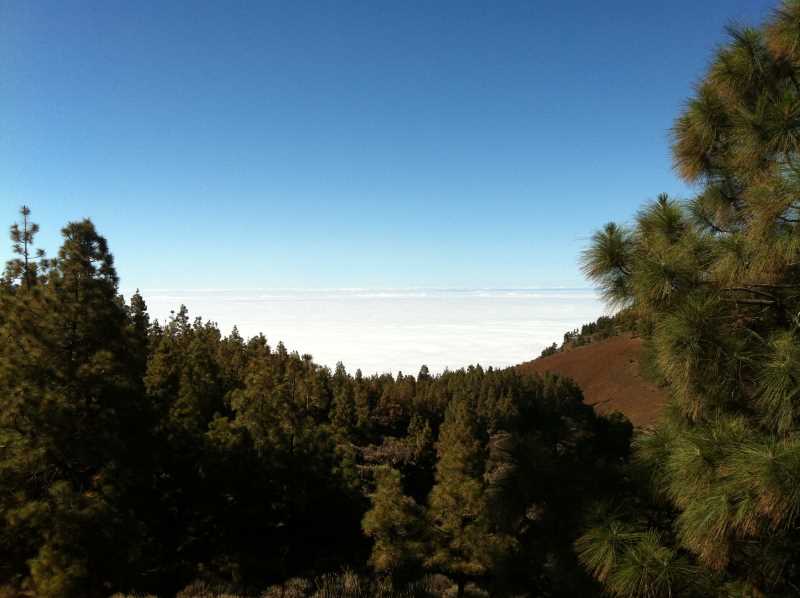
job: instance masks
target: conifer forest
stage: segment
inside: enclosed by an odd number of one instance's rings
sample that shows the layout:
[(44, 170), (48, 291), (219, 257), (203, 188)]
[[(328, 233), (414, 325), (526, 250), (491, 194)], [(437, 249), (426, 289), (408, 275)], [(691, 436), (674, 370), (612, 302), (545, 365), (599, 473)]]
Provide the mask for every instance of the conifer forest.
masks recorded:
[(800, 595), (800, 0), (787, 0), (759, 27), (731, 27), (672, 128), (672, 157), (676, 171), (697, 193), (689, 199), (655, 193), (627, 223), (600, 223), (582, 253), (583, 273), (617, 314), (565, 335), (565, 347), (548, 346), (544, 356), (585, 344), (589, 334), (636, 334), (647, 346), (650, 374), (668, 393), (669, 401), (656, 425), (636, 428), (620, 413), (601, 414), (584, 402), (581, 388), (567, 377), (469, 365), (456, 371), (372, 375), (316, 364), (312, 356), (262, 335), (245, 338), (179, 306), (165, 322), (149, 316), (145, 296), (121, 294), (112, 246), (89, 219), (65, 223), (57, 250), (39, 246), (36, 205), (8, 215), (13, 258), (6, 265), (0, 291), (0, 596), (82, 597), (165, 596), (196, 597), (448, 596), (785, 597)]

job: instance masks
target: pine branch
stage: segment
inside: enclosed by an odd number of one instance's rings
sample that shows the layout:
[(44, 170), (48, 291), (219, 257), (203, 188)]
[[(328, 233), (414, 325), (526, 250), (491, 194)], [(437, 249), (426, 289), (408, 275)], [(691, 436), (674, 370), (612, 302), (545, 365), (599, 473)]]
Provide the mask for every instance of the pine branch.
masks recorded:
[(777, 298), (773, 295), (769, 293), (755, 289), (749, 288), (745, 286), (741, 287), (734, 287), (724, 288), (721, 290), (728, 292), (745, 292), (764, 297), (766, 297), (771, 300), (770, 303), (777, 303)]
[(772, 300), (756, 299), (727, 298), (723, 298), (722, 300), (727, 302), (731, 302), (739, 304), (758, 305), (762, 305), (773, 306), (777, 305), (777, 302)]

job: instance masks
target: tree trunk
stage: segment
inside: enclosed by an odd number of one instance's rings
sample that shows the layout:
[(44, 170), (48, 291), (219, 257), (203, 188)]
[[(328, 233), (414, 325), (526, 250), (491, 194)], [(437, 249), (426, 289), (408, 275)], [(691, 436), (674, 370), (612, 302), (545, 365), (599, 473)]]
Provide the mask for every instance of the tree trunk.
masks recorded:
[(463, 598), (465, 589), (465, 581), (463, 578), (459, 578), (458, 580), (457, 578), (457, 597), (459, 598)]

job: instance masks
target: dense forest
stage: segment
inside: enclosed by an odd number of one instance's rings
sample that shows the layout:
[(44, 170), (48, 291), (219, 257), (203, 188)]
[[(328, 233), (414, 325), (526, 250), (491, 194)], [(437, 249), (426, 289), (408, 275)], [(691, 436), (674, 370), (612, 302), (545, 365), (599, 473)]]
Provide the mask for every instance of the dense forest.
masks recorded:
[(312, 577), (347, 566), (358, 572), (370, 569), (400, 591), (429, 574), (445, 575), (462, 592), (469, 582), (499, 593), (534, 589), (539, 593), (571, 595), (593, 585), (577, 563), (572, 546), (588, 501), (611, 493), (628, 452), (631, 428), (623, 418), (598, 418), (569, 380), (473, 367), (432, 377), (424, 366), (418, 375), (351, 376), (340, 363), (333, 371), (260, 336), (245, 341), (235, 330), (225, 337), (213, 323), (190, 318), (184, 307), (165, 323), (150, 322), (144, 301), (137, 293), (126, 304), (118, 293), (116, 272), (105, 240), (88, 220), (66, 225), (59, 254), (50, 260), (34, 248), (36, 228), (26, 207), (11, 230), (17, 258), (8, 264), (2, 289), (0, 375), (4, 403), (0, 419), (0, 458), (2, 531), (0, 575), (10, 594), (20, 590), (39, 596), (106, 596), (115, 591), (144, 591), (170, 596), (194, 580), (248, 594), (294, 577)]
[[(39, 249), (29, 208), (10, 229), (14, 258), (6, 265), (0, 293), (0, 596), (109, 596), (113, 594), (287, 596), (590, 596), (795, 596), (800, 594), (800, 116), (800, 1), (786, 2), (762, 28), (732, 28), (672, 129), (676, 170), (698, 193), (687, 202), (662, 195), (642, 208), (631, 225), (609, 224), (596, 233), (583, 255), (584, 272), (646, 341), (656, 375), (670, 392), (671, 401), (658, 427), (634, 431), (623, 415), (597, 416), (571, 380), (474, 366), (453, 372), (363, 376), (339, 364), (333, 371), (262, 336), (246, 339), (178, 309), (167, 322), (151, 320), (142, 296), (122, 297), (109, 245), (89, 220), (68, 223), (54, 258)], [(618, 332), (623, 320), (609, 317), (565, 336), (564, 346)]]

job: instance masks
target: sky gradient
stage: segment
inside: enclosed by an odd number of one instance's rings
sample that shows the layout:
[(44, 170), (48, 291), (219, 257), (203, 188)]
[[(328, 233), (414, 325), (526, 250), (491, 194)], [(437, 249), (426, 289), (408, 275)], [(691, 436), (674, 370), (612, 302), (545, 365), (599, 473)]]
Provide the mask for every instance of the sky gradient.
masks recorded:
[(41, 243), (51, 254), (58, 245), (58, 230), (67, 220), (90, 216), (110, 241), (124, 287), (187, 289), (363, 287), (584, 287), (576, 258), (593, 230), (608, 220), (628, 220), (642, 201), (663, 191), (684, 196), (691, 192), (672, 174), (668, 130), (731, 20), (757, 24), (775, 4), (758, 0), (643, 2), (191, 2), (0, 2), (0, 216), (10, 224), (20, 203), (28, 203), (42, 228)]

